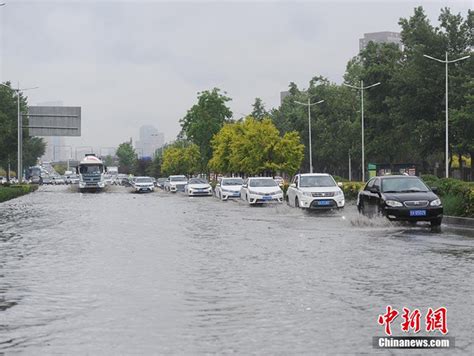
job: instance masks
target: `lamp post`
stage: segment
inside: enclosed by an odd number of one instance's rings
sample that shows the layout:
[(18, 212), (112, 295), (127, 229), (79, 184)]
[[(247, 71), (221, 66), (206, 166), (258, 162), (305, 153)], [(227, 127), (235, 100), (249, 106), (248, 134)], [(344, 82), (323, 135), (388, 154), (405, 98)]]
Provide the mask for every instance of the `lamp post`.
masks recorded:
[(17, 100), (17, 123), (18, 129), (17, 138), (18, 142), (17, 153), (17, 178), (19, 183), (21, 184), (22, 180), (23, 167), (22, 160), (23, 129), (21, 112), (20, 111), (20, 92), (39, 88), (38, 87), (24, 88), (20, 88), (19, 82), (17, 89), (12, 88), (0, 82), (0, 84), (16, 92)]
[(445, 55), (445, 61), (425, 54), (423, 56), (429, 59), (445, 64), (445, 177), (448, 178), (449, 176), (449, 148), (448, 127), (448, 117), (449, 119), (448, 109), (448, 64), (457, 62), (463, 60), (468, 59), (471, 55), (466, 56), (453, 60), (448, 60), (448, 53), (446, 50)]
[(295, 101), (295, 103), (308, 107), (308, 121), (309, 141), (309, 153), (310, 169), (310, 173), (313, 173), (312, 149), (312, 144), (311, 123), (311, 106), (319, 104), (325, 101), (321, 100), (317, 102), (313, 103), (310, 102), (310, 98), (308, 95), (308, 99), (307, 103), (303, 103), (298, 101)]
[(365, 182), (365, 153), (364, 132), (364, 90), (377, 86), (381, 84), (380, 82), (375, 83), (371, 85), (367, 86), (364, 87), (364, 83), (362, 79), (360, 82), (360, 87), (358, 87), (344, 83), (342, 84), (344, 85), (354, 89), (360, 90), (361, 94), (361, 122), (362, 130), (361, 128), (362, 150), (362, 157), (361, 161), (362, 167), (362, 181)]

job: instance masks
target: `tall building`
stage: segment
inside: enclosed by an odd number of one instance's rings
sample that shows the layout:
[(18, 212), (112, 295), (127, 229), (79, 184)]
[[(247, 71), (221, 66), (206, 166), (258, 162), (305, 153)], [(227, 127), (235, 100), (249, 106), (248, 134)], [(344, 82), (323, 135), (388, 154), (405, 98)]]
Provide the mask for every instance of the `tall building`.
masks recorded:
[(365, 49), (369, 42), (380, 43), (395, 43), (401, 48), (402, 45), (400, 33), (384, 31), (382, 32), (365, 33), (363, 38), (359, 39), (359, 51)]
[(145, 125), (140, 127), (139, 132), (139, 139), (140, 140), (136, 141), (135, 147), (139, 158), (153, 158), (155, 154), (156, 150), (164, 145), (164, 134), (158, 131), (154, 126), (150, 125)]

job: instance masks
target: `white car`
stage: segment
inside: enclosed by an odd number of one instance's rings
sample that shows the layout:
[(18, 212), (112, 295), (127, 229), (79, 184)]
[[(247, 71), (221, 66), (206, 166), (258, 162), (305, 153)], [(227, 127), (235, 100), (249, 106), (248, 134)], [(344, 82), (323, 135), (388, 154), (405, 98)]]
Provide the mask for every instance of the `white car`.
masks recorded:
[(226, 200), (230, 198), (240, 198), (240, 193), (243, 183), (243, 179), (238, 177), (233, 178), (231, 177), (222, 177), (218, 183), (215, 188), (215, 193), (216, 197), (222, 200)]
[(142, 176), (143, 177), (135, 177), (132, 184), (133, 191), (138, 192), (153, 192), (154, 190), (154, 185), (153, 181), (150, 177), (146, 177)]
[(344, 194), (342, 190), (331, 175), (320, 173), (307, 173), (305, 174), (299, 174), (294, 177), (292, 182), (288, 188), (287, 195), (287, 199), (290, 206), (298, 207), (308, 209), (328, 209), (343, 208), (345, 204)]
[(247, 202), (252, 205), (256, 204), (269, 203), (283, 203), (283, 192), (277, 183), (270, 177), (249, 177), (242, 186), (241, 191), (241, 198)]
[(185, 187), (188, 183), (186, 176), (182, 175), (172, 175), (170, 176), (169, 176), (164, 185), (164, 186), (165, 191), (171, 192), (184, 191)]
[(188, 183), (185, 187), (185, 193), (189, 196), (212, 196), (213, 192), (212, 193), (212, 188), (205, 178), (192, 178), (190, 179), (189, 179)]

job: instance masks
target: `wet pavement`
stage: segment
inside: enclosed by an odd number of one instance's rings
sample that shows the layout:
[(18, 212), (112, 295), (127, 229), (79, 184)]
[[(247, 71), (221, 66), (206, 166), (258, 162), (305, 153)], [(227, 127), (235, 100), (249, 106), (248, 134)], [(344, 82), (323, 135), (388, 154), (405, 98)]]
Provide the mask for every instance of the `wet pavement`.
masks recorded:
[[(398, 353), (372, 349), (372, 336), (383, 336), (383, 327), (376, 323), (388, 304), (400, 310), (404, 307), (426, 310), (443, 306), (447, 307), (449, 336), (456, 337), (456, 347), (450, 354), (473, 354), (474, 237), (472, 232), (444, 227), (438, 234), (425, 227), (393, 224), (383, 219), (370, 220), (358, 215), (353, 205), (335, 213), (313, 214), (285, 206), (250, 207), (240, 201), (222, 202), (212, 197), (189, 198), (179, 193), (132, 194), (126, 188), (114, 187), (101, 194), (80, 194), (65, 186), (40, 187), (38, 192), (0, 204), (0, 352), (20, 352), (28, 354), (282, 354), (311, 354)], [(395, 334), (401, 335), (398, 322), (391, 325)], [(430, 354), (446, 354), (446, 350), (425, 350)]]

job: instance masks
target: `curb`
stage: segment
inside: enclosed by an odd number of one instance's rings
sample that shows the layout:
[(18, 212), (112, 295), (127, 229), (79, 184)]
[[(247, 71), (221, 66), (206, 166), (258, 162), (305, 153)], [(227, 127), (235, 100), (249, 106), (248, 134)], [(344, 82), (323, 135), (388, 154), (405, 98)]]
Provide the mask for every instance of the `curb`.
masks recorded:
[(467, 227), (473, 227), (474, 229), (474, 218), (461, 217), (447, 216), (445, 215), (443, 218), (443, 222), (450, 225), (455, 225)]

